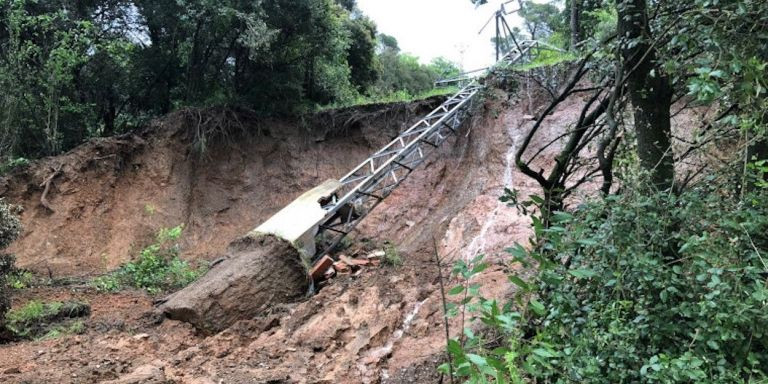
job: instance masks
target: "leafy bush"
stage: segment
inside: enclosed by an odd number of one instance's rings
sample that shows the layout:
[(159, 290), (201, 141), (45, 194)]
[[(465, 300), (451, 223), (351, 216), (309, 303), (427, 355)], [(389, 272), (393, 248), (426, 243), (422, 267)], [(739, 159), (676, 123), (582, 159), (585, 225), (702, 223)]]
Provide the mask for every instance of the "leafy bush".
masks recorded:
[(0, 199), (0, 250), (1, 250), (10, 245), (13, 241), (17, 239), (21, 232), (21, 223), (15, 211), (15, 207), (5, 203), (3, 199)]
[(22, 157), (11, 159), (0, 164), (0, 175), (5, 174), (17, 168), (23, 167), (29, 165), (29, 160)]
[(92, 281), (92, 285), (101, 291), (114, 292), (126, 286), (143, 289), (149, 293), (154, 294), (184, 287), (195, 280), (205, 272), (205, 268), (194, 268), (186, 261), (180, 259), (177, 241), (182, 234), (183, 226), (179, 226), (160, 230), (154, 243), (143, 249), (136, 260), (125, 264), (109, 275), (97, 278)]
[(384, 247), (384, 262), (389, 265), (394, 266), (403, 266), (403, 261), (396, 247), (391, 243), (387, 241)]
[(766, 283), (768, 268), (764, 255), (768, 255), (768, 208), (764, 189), (739, 199), (713, 183), (678, 195), (626, 189), (623, 195), (588, 202), (572, 213), (556, 212), (549, 228), (537, 228), (539, 246), (529, 253), (521, 245), (508, 250), (517, 260), (528, 266), (535, 261), (541, 271), (532, 282), (515, 275), (509, 279), (520, 288), (514, 300), (504, 305), (471, 294), (460, 303), (470, 303), (467, 311), (507, 341), (492, 346), (472, 332), (450, 342), (447, 349), (456, 363), (453, 371), (472, 382), (485, 382), (493, 376), (497, 382), (617, 383), (622, 382), (690, 383), (695, 382), (734, 383), (768, 380), (768, 290)]
[(17, 269), (16, 268), (6, 276), (7, 283), (9, 287), (15, 290), (21, 290), (27, 288), (31, 286), (35, 283), (35, 276), (32, 272), (25, 270)]
[(7, 327), (13, 334), (15, 338), (29, 339), (36, 338), (52, 338), (71, 333), (81, 333), (85, 330), (82, 321), (72, 319), (90, 314), (90, 307), (87, 303), (75, 302), (52, 302), (46, 303), (36, 300), (32, 300), (22, 307), (8, 312), (5, 318)]
[(5, 333), (4, 316), (10, 308), (11, 299), (7, 280), (7, 276), (15, 271), (14, 265), (15, 261), (14, 255), (3, 254), (1, 251), (15, 240), (20, 235), (22, 227), (19, 218), (16, 216), (14, 207), (10, 206), (0, 199), (0, 340), (6, 337)]

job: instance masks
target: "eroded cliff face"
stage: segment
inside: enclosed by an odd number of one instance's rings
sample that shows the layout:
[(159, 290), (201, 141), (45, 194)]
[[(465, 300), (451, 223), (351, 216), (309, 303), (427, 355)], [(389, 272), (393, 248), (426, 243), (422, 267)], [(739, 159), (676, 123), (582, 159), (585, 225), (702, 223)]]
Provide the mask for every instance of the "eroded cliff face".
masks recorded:
[[(360, 225), (344, 254), (366, 253), (391, 242), (404, 262), (402, 266), (367, 267), (354, 274), (335, 276), (318, 294), (294, 304), (277, 306), (258, 318), (242, 321), (215, 336), (198, 335), (190, 325), (168, 319), (158, 324), (151, 315), (151, 299), (141, 293), (100, 294), (89, 289), (42, 288), (21, 293), (15, 306), (35, 296), (62, 298), (74, 297), (96, 302), (85, 334), (59, 339), (1, 347), (0, 368), (19, 368), (13, 379), (35, 382), (87, 382), (136, 377), (149, 372), (151, 379), (185, 383), (296, 382), (303, 383), (436, 382), (445, 342), (435, 253), (447, 264), (482, 253), (492, 266), (477, 278), (486, 296), (502, 298), (510, 294), (506, 276), (511, 268), (503, 248), (529, 238), (529, 220), (497, 200), (505, 186), (517, 188), (524, 194), (535, 192), (535, 186), (512, 167), (516, 140), (529, 123), (530, 103), (508, 99), (502, 92), (490, 91), (460, 134), (443, 145)], [(47, 159), (0, 182), (0, 194), (24, 206), (25, 235), (13, 248), (22, 267), (58, 276), (88, 276), (104, 272), (130, 259), (160, 227), (185, 224), (182, 257), (193, 260), (213, 259), (234, 239), (246, 233), (298, 195), (329, 177), (336, 179), (435, 105), (433, 101), (406, 105), (373, 107), (328, 113), (304, 123), (280, 121), (241, 122), (258, 135), (214, 142), (202, 158), (191, 150), (187, 132), (194, 132), (196, 121), (181, 113), (162, 119), (145, 133), (92, 142), (60, 157)], [(582, 101), (576, 100), (549, 118), (553, 136), (562, 131)], [(58, 169), (46, 196), (52, 210), (41, 205), (42, 181)], [(456, 319), (451, 324), (452, 336), (462, 330)]]
[[(328, 178), (337, 178), (441, 101), (435, 99), (411, 104), (379, 105), (327, 112), (299, 121), (253, 119), (245, 113), (227, 113), (229, 134), (209, 141), (203, 155), (196, 151), (194, 140), (199, 130), (216, 130), (218, 111), (197, 112), (181, 111), (156, 121), (143, 132), (93, 141), (64, 155), (39, 161), (0, 180), (0, 196), (23, 206), (24, 236), (9, 250), (17, 255), (20, 267), (57, 276), (81, 276), (102, 273), (126, 261), (150, 241), (159, 228), (184, 224), (183, 256), (188, 259), (212, 259), (223, 253), (229, 242), (251, 230), (298, 195)], [(50, 179), (49, 191), (43, 196), (46, 181)]]

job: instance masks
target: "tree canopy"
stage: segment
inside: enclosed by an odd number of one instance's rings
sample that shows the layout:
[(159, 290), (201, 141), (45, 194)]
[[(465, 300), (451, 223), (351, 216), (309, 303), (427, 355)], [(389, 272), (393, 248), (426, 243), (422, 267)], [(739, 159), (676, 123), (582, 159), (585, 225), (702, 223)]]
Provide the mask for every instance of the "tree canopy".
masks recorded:
[(185, 106), (241, 105), (267, 116), (303, 113), (321, 105), (346, 104), (399, 92), (415, 95), (431, 89), (435, 80), (447, 71), (447, 61), (438, 62), (439, 68), (420, 64), (415, 57), (400, 53), (395, 38), (377, 34), (377, 25), (358, 10), (354, 0), (182, 0), (166, 2), (139, 0), (38, 1), (32, 0), (0, 0), (0, 86), (6, 91), (0, 97), (0, 162), (21, 156), (31, 158), (60, 153), (92, 137), (113, 135), (139, 126), (151, 118)]

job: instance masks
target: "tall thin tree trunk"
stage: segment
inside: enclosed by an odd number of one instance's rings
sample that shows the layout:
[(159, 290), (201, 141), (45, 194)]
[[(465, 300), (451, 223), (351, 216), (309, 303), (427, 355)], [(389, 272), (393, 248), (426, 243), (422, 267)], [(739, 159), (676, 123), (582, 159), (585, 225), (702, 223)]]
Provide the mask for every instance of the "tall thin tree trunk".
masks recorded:
[(646, 0), (616, 0), (618, 12), (618, 32), (622, 39), (621, 51), (623, 59), (624, 73), (628, 74), (627, 83), (630, 99), (634, 108), (633, 113), (637, 139), (637, 148), (641, 166), (651, 173), (652, 182), (660, 189), (670, 188), (674, 180), (674, 165), (670, 137), (671, 133), (670, 116), (670, 109), (673, 92), (669, 79), (657, 65), (657, 54), (651, 43), (652, 38), (647, 15)]
[(571, 49), (575, 49), (578, 44), (581, 40), (581, 24), (580, 20), (582, 0), (571, 0), (570, 15), (571, 42)]

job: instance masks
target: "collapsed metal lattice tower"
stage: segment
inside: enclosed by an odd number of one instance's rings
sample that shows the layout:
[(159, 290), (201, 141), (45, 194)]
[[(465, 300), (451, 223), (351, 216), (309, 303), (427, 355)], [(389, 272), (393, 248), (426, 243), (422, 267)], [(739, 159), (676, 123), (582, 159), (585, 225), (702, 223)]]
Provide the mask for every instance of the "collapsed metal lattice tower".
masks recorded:
[[(456, 135), (469, 113), (473, 99), (483, 87), (477, 81), (467, 78), (458, 78), (460, 82), (467, 81), (471, 82), (393, 140), (366, 159), (339, 180), (339, 188), (325, 201), (321, 201), (321, 207), (326, 213), (324, 217), (316, 223), (315, 249), (313, 261), (332, 250), (367, 215), (380, 203), (418, 167), (432, 151), (439, 147), (449, 136)], [(538, 43), (534, 41), (524, 41), (504, 55), (499, 62), (514, 64), (522, 60)]]

